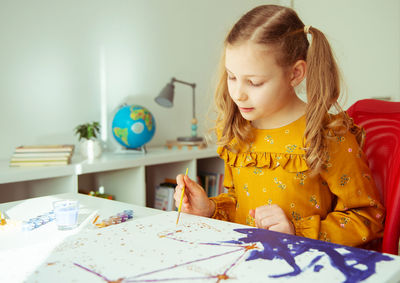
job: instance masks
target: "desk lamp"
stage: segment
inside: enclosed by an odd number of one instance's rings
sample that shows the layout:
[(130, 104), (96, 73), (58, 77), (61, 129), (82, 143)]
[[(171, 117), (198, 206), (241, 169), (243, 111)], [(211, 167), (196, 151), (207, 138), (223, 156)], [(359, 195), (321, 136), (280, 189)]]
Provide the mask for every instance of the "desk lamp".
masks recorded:
[(191, 126), (191, 137), (178, 137), (177, 141), (192, 142), (202, 142), (203, 138), (197, 136), (197, 120), (195, 114), (195, 91), (196, 83), (189, 83), (172, 77), (171, 82), (166, 85), (155, 99), (158, 104), (164, 107), (170, 108), (173, 106), (174, 92), (174, 87), (175, 89), (174, 83), (179, 83), (187, 85), (192, 87), (193, 92), (192, 93), (192, 107), (193, 117), (191, 121), (192, 125)]

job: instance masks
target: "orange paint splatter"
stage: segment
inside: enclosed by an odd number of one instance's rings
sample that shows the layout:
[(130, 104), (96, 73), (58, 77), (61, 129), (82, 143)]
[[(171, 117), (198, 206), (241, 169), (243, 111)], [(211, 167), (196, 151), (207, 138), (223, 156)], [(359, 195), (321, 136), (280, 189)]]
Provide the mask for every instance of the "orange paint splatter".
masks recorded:
[(247, 246), (246, 245), (245, 250), (249, 250), (256, 249), (256, 243), (251, 244), (253, 245)]
[(229, 276), (228, 276), (225, 274), (221, 274), (217, 276), (218, 281), (216, 282), (220, 282), (220, 280), (226, 280), (230, 279)]

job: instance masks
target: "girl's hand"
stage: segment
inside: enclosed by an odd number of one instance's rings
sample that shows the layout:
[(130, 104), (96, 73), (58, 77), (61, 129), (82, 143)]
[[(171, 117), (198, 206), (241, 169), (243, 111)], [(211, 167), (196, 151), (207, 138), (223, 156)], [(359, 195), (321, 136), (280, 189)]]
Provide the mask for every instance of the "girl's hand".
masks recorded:
[(295, 231), (293, 223), (289, 220), (283, 210), (278, 205), (274, 204), (272, 205), (266, 205), (258, 207), (254, 210), (255, 209), (250, 209), (249, 213), (251, 217), (255, 218), (256, 226), (257, 228), (261, 228), (273, 231), (285, 233), (295, 235)]
[(180, 208), (179, 207), (181, 196), (183, 186), (185, 186), (185, 190), (183, 198), (182, 203), (181, 211), (187, 213), (201, 216), (210, 217), (214, 214), (215, 208), (215, 203), (209, 199), (203, 188), (198, 184), (192, 180), (187, 176), (181, 174), (176, 177), (177, 184), (174, 195), (175, 203), (176, 207)]

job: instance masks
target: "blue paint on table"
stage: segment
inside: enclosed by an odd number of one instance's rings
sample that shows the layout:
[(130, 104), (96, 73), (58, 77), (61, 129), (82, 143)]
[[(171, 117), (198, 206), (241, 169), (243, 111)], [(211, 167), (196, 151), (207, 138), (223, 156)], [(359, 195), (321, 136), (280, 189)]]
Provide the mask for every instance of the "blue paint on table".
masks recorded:
[[(282, 259), (294, 269), (290, 272), (282, 274), (269, 275), (268, 278), (294, 277), (311, 268), (315, 272), (321, 271), (325, 266), (320, 261), (324, 256), (328, 257), (332, 267), (340, 271), (346, 278), (344, 282), (358, 282), (364, 280), (376, 273), (376, 264), (381, 261), (388, 261), (395, 260), (391, 256), (373, 251), (340, 245), (312, 239), (255, 228), (242, 228), (233, 230), (247, 236), (234, 241), (228, 241), (226, 242), (239, 244), (250, 243), (261, 243), (264, 250), (252, 250), (246, 261), (261, 259), (267, 260)], [(310, 261), (306, 267), (301, 268), (296, 262), (295, 258), (311, 250), (319, 251)], [(360, 264), (364, 266), (362, 269), (358, 268)]]

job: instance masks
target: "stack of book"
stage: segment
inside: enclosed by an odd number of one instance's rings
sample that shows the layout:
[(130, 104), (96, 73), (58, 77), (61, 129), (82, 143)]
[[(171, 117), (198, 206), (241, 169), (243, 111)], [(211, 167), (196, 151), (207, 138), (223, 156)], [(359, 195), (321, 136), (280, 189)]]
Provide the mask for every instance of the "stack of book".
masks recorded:
[(171, 140), (167, 140), (166, 143), (166, 147), (171, 150), (172, 149), (179, 149), (177, 150), (185, 149), (189, 150), (194, 149), (203, 149), (207, 147), (207, 145), (205, 141), (183, 141)]
[(199, 172), (198, 181), (198, 182), (204, 189), (208, 196), (209, 197), (213, 197), (217, 196), (222, 193), (226, 193), (228, 191), (224, 188), (223, 184), (224, 178), (224, 174), (220, 173), (210, 172)]
[(53, 166), (66, 165), (70, 163), (71, 159), (74, 149), (74, 145), (34, 145), (30, 146), (20, 146), (16, 148), (14, 153), (10, 161), (10, 166), (13, 167), (38, 166)]

